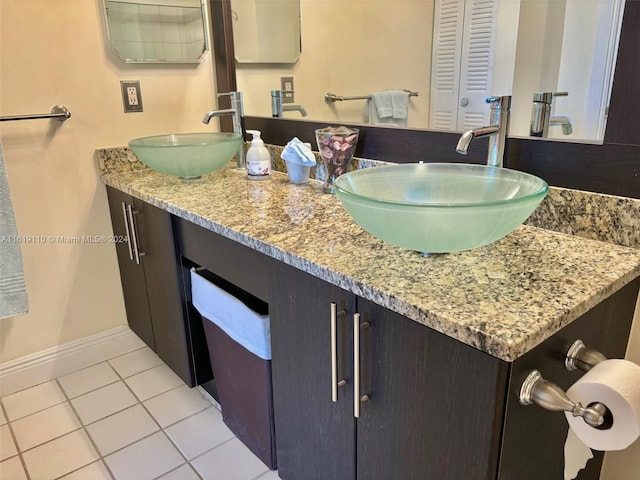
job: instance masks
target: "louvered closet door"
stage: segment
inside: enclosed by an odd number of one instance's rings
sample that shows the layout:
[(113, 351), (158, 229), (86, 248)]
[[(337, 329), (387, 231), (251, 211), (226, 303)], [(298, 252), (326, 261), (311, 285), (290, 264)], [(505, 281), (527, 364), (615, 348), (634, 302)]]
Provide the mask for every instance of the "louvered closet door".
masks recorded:
[[(489, 108), (485, 99), (495, 93), (491, 91), (495, 46), (496, 21), (498, 6), (498, 0), (466, 0), (465, 5), (461, 68), (460, 73), (460, 97), (461, 101), (458, 113), (457, 130), (464, 130), (489, 124)], [(468, 101), (466, 106), (461, 105), (465, 97)], [(502, 93), (496, 92), (502, 94), (507, 94), (511, 92)]]
[(462, 40), (462, 30), (464, 18), (464, 0), (436, 0), (434, 15), (434, 28), (431, 85), (430, 112), (429, 127), (434, 129), (453, 130), (457, 129), (458, 102)]
[(489, 109), (485, 99), (494, 93), (491, 89), (494, 57), (498, 0), (436, 0), (434, 26), (434, 46), (432, 70), (430, 127), (435, 129), (460, 130), (478, 127), (487, 124), (489, 119)]

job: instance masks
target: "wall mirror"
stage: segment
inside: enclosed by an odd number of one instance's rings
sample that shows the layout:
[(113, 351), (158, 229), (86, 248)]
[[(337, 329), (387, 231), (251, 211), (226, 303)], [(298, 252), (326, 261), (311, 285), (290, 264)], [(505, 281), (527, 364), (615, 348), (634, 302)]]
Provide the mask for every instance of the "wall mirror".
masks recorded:
[(263, 63), (272, 64), (294, 63), (298, 60), (301, 50), (300, 27), (300, 0), (231, 0), (235, 57), (236, 61), (240, 64), (259, 64)]
[(127, 63), (200, 63), (208, 50), (207, 30), (205, 5), (201, 0), (137, 0), (133, 1), (103, 0), (106, 18), (107, 34), (111, 46), (120, 58)]
[[(525, 137), (530, 136), (534, 92), (568, 92), (553, 97), (550, 109), (551, 125), (545, 136), (563, 141), (599, 143), (603, 141), (624, 0), (388, 0), (364, 3), (357, 0), (325, 0), (300, 2), (302, 53), (294, 65), (248, 65), (236, 62), (237, 89), (243, 91), (246, 115), (271, 117), (270, 91), (280, 87), (280, 77), (294, 76), (295, 103), (303, 105), (309, 113), (308, 119), (332, 123), (371, 124), (372, 101), (368, 99), (375, 92), (408, 90), (415, 93), (409, 98), (405, 123), (381, 122), (408, 128), (456, 132), (488, 123), (489, 110), (483, 99), (492, 95), (513, 94), (510, 136)], [(327, 94), (354, 99), (331, 101)], [(286, 117), (299, 118), (299, 112), (287, 112)], [(571, 129), (563, 128), (563, 117), (570, 122)]]

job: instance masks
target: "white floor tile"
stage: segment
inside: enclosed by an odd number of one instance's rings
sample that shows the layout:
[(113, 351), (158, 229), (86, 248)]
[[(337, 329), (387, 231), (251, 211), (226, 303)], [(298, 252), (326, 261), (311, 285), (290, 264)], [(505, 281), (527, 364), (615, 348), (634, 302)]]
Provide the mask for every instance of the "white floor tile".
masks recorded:
[(72, 403), (82, 422), (86, 425), (138, 403), (134, 396), (123, 382), (118, 382), (98, 389), (71, 400)]
[(20, 419), (12, 423), (12, 427), (20, 450), (24, 451), (82, 427), (69, 402), (65, 402)]
[(163, 364), (130, 377), (125, 380), (136, 396), (142, 401), (146, 400), (156, 395), (163, 393), (176, 387), (184, 384), (182, 381), (170, 368)]
[(172, 471), (167, 474), (162, 476), (157, 480), (200, 480), (200, 478), (194, 471), (190, 465), (186, 464), (177, 469)]
[(234, 439), (208, 452), (192, 461), (192, 463), (200, 475), (206, 480), (251, 480), (265, 473), (268, 469), (239, 439)]
[(97, 461), (71, 473), (60, 478), (60, 480), (112, 480), (112, 477), (102, 461)]
[(150, 348), (146, 347), (115, 358), (108, 361), (111, 365), (118, 373), (121, 377), (125, 378), (162, 364), (163, 362)]
[(9, 422), (17, 419), (66, 401), (64, 394), (55, 381), (50, 381), (21, 391), (20, 391), (2, 398), (2, 403), (4, 406)]
[(254, 480), (280, 480), (277, 470), (273, 471), (270, 470), (256, 479)]
[(58, 381), (69, 398), (73, 398), (83, 394), (120, 380), (120, 378), (107, 362), (103, 362), (98, 364), (72, 373), (58, 378)]
[(32, 479), (45, 480), (51, 480), (76, 470), (95, 461), (99, 458), (84, 430), (78, 430), (39, 446), (22, 454), (29, 474)]
[(119, 449), (135, 442), (153, 433), (159, 429), (157, 424), (141, 405), (137, 404), (132, 407), (110, 416), (92, 424), (87, 427), (90, 436), (94, 441), (102, 455), (107, 455)]
[(184, 459), (161, 431), (157, 433), (106, 457), (106, 461), (117, 480), (150, 480), (170, 471), (184, 463)]
[(152, 398), (144, 402), (144, 404), (161, 426), (165, 427), (177, 422), (209, 407), (211, 407), (211, 403), (200, 394), (199, 390), (190, 388), (185, 385), (179, 387)]
[(18, 454), (18, 450), (17, 449), (10, 431), (8, 425), (0, 426), (0, 461), (5, 460)]
[(0, 462), (0, 477), (3, 480), (29, 480), (25, 472), (22, 464), (19, 457), (15, 456), (7, 460)]
[[(222, 415), (198, 389), (189, 389), (149, 348), (145, 347), (124, 355), (2, 398), (3, 412), (0, 408), (0, 480), (202, 480), (278, 480), (277, 472), (272, 472), (239, 441), (222, 421)], [(26, 472), (17, 450), (22, 451)], [(98, 451), (105, 457), (102, 461)]]
[(210, 408), (186, 419), (166, 429), (167, 433), (183, 454), (190, 460), (234, 437), (234, 435), (223, 422), (221, 413), (213, 407)]

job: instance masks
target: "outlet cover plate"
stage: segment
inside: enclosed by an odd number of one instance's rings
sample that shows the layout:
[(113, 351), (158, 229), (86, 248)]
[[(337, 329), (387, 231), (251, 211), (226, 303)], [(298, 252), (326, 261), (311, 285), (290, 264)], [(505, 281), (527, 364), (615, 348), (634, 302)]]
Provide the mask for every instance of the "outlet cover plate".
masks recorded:
[(281, 89), (283, 93), (283, 103), (294, 103), (294, 79), (291, 75), (291, 77), (281, 77)]
[(120, 81), (123, 104), (125, 113), (138, 112), (142, 112), (143, 108), (140, 85), (140, 81)]

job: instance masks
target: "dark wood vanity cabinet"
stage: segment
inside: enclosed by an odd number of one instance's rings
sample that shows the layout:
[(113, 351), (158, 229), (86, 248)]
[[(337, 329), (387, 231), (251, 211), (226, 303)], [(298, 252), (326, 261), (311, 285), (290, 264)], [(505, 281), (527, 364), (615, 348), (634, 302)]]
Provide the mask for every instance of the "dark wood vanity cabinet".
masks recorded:
[[(273, 378), (279, 475), (283, 480), (358, 479), (481, 479), (496, 478), (499, 436), (508, 369), (505, 363), (292, 267), (274, 261), (269, 264)], [(370, 398), (361, 405), (360, 418), (354, 418), (354, 313), (360, 313), (359, 324), (369, 324), (368, 328), (359, 328), (361, 394)], [(338, 391), (338, 402), (332, 402), (330, 305), (333, 301), (344, 314), (338, 314), (336, 342), (338, 378), (347, 381)]]
[[(596, 349), (608, 358), (624, 358), (626, 351), (640, 285), (640, 277), (607, 298), (541, 344), (513, 362), (510, 376), (501, 445), (499, 480), (534, 480), (563, 478), (564, 460), (564, 446), (567, 435), (568, 426), (563, 413), (551, 412), (535, 406), (524, 407), (519, 404), (518, 393), (525, 378), (534, 369), (539, 370), (544, 378), (554, 382), (565, 391), (585, 373), (578, 370), (568, 371), (564, 365), (567, 351), (576, 339), (582, 340), (586, 345)], [(599, 480), (604, 452), (593, 451), (594, 456), (579, 473), (575, 480)]]
[(107, 191), (114, 236), (127, 240), (115, 242), (128, 321), (131, 329), (188, 385), (194, 386), (193, 370), (185, 328), (184, 304), (171, 214), (108, 186)]
[[(194, 386), (200, 364), (208, 358), (200, 317), (190, 310), (189, 267), (199, 265), (268, 303), (271, 321), (272, 369), (278, 474), (284, 480), (533, 480), (563, 478), (564, 458), (563, 448), (568, 426), (563, 414), (519, 404), (518, 393), (526, 375), (534, 369), (566, 390), (583, 373), (564, 369), (564, 355), (577, 338), (611, 358), (624, 358), (640, 283), (637, 278), (514, 362), (505, 362), (291, 266), (111, 188), (107, 187), (114, 234), (130, 240), (116, 243), (129, 325), (188, 385)], [(576, 480), (598, 480), (603, 455), (597, 452)], [(358, 417), (354, 400), (355, 372), (359, 369), (361, 400)], [(336, 373), (337, 401), (332, 401), (332, 361), (335, 357)], [(331, 317), (333, 303), (336, 314), (334, 343), (332, 339)]]
[[(573, 341), (579, 338), (611, 358), (624, 356), (640, 280), (631, 283), (515, 362), (504, 362), (281, 262), (269, 262), (273, 383), (279, 475), (284, 480), (358, 479), (449, 480), (531, 480), (562, 478), (567, 424), (563, 414), (518, 404), (519, 385), (533, 368), (566, 390), (582, 373), (565, 371), (563, 357)], [(331, 399), (331, 302), (345, 312), (337, 317), (336, 351), (338, 379), (347, 382), (338, 389), (338, 402)], [(357, 420), (354, 416), (354, 313), (367, 328), (358, 328), (361, 394), (367, 396)], [(603, 455), (598, 453), (576, 479), (593, 480), (598, 479)]]

